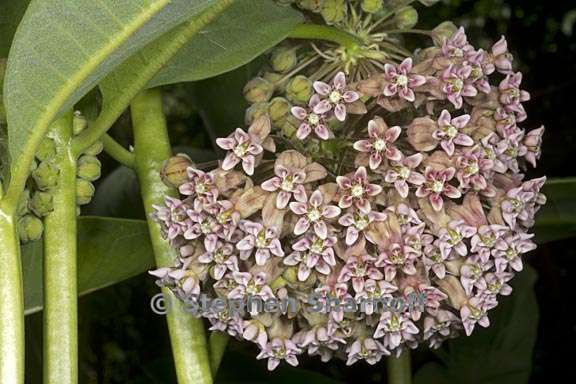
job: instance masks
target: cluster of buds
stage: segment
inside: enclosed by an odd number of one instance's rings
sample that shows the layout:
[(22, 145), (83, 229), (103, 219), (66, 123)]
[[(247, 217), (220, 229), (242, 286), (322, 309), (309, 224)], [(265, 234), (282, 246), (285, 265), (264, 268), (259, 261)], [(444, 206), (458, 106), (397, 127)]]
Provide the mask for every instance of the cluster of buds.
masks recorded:
[[(49, 135), (42, 141), (35, 155), (35, 160), (32, 165), (31, 175), (28, 185), (21, 198), (18, 209), (20, 241), (26, 242), (40, 239), (43, 233), (43, 225), (42, 218), (48, 215), (53, 209), (53, 199), (52, 194), (58, 183), (59, 168), (54, 160), (56, 155), (56, 145), (53, 139)], [(101, 163), (96, 157), (103, 149), (103, 143), (98, 141), (86, 150), (79, 158), (77, 162), (76, 201), (78, 206), (85, 205), (90, 202), (96, 189), (92, 183), (100, 177), (101, 171)], [(73, 132), (75, 136), (87, 127), (87, 122), (80, 112), (75, 112), (73, 119)]]
[[(200, 293), (229, 300), (253, 296), (268, 299), (296, 298), (297, 307), (271, 313), (218, 311), (202, 312), (215, 329), (256, 343), (262, 350), (257, 358), (267, 358), (271, 370), (282, 360), (295, 366), (299, 354), (321, 355), (323, 362), (337, 356), (351, 364), (361, 359), (373, 364), (385, 356), (424, 344), (436, 349), (445, 339), (464, 333), (469, 336), (476, 326), (488, 327), (488, 312), (498, 305), (499, 296), (511, 294), (510, 279), (523, 268), (522, 255), (536, 248), (529, 230), (545, 197), (539, 192), (546, 178), (525, 180), (521, 171), (538, 160), (543, 127), (527, 132), (517, 125), (527, 118), (522, 103), (530, 97), (521, 87), (521, 74), (513, 71), (512, 59), (503, 37), (488, 52), (469, 45), (463, 28), (414, 56), (385, 62), (381, 71), (358, 81), (348, 81), (343, 71), (329, 79), (312, 82), (307, 102), (290, 107), (290, 114), (299, 121), (294, 138), (285, 137), (266, 114), (254, 119), (246, 131), (239, 128), (228, 137), (216, 140), (227, 156), (213, 171), (189, 165), (179, 183), (180, 198), (167, 198), (165, 205), (156, 207), (155, 218), (179, 256), (175, 265), (153, 271), (160, 285), (169, 287), (187, 303)], [(380, 311), (375, 309), (346, 311), (338, 307), (314, 312), (309, 297), (317, 294), (325, 300), (406, 299), (415, 293), (426, 298), (422, 306)], [(334, 160), (326, 160), (325, 152), (332, 148)]]

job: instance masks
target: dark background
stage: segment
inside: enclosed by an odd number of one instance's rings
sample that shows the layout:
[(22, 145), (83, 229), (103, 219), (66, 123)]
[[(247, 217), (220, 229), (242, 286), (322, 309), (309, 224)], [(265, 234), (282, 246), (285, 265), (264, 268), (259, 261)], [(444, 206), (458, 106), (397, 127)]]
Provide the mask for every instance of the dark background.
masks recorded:
[[(532, 98), (526, 105), (530, 118), (522, 125), (529, 130), (545, 123), (546, 131), (542, 158), (534, 175), (545, 174), (549, 177), (576, 177), (575, 99), (576, 77), (576, 2), (547, 0), (449, 0), (427, 9), (419, 7), (422, 28), (431, 28), (441, 21), (450, 19), (466, 27), (471, 41), (477, 46), (488, 47), (504, 33), (515, 56), (517, 66), (524, 74), (523, 88), (530, 91)], [(174, 379), (170, 348), (164, 318), (150, 312), (148, 299), (158, 291), (149, 275), (142, 275), (80, 299), (80, 383), (172, 383)], [(532, 363), (531, 383), (575, 382), (572, 351), (576, 345), (576, 291), (573, 284), (576, 280), (576, 252), (571, 239), (543, 244), (527, 260), (538, 272), (536, 287), (540, 319)], [(202, 118), (193, 108), (194, 101), (202, 102), (204, 95), (220, 92), (222, 83), (226, 84), (226, 92), (239, 96), (243, 80), (231, 81), (229, 76), (219, 80), (204, 83), (195, 88), (184, 85), (166, 88), (165, 96), (173, 144), (202, 150), (203, 154), (213, 149), (203, 124), (215, 123)], [(232, 376), (239, 382), (292, 382), (303, 380), (293, 370), (282, 368), (272, 375), (266, 373), (265, 362), (255, 360), (256, 351), (251, 344), (233, 341), (228, 349), (218, 382), (229, 382)], [(304, 368), (324, 374), (312, 380), (316, 383), (327, 383), (336, 381), (364, 383), (383, 382), (383, 365), (370, 366), (360, 363), (349, 369), (342, 362), (320, 363), (319, 359), (302, 357), (301, 364)], [(41, 383), (41, 313), (27, 317), (27, 341), (30, 382)], [(140, 202), (135, 198), (113, 215), (138, 218)], [(114, 129), (113, 136), (129, 145), (128, 117), (124, 117)], [(413, 360), (416, 369), (421, 361), (432, 357), (424, 350)], [(115, 164), (103, 155), (104, 174), (111, 172)], [(248, 79), (254, 65), (235, 71)], [(514, 319), (520, 328), (525, 318)], [(234, 112), (227, 109), (223, 114), (232, 116)], [(241, 110), (244, 106), (240, 104), (234, 107)], [(221, 127), (226, 131), (234, 127)]]

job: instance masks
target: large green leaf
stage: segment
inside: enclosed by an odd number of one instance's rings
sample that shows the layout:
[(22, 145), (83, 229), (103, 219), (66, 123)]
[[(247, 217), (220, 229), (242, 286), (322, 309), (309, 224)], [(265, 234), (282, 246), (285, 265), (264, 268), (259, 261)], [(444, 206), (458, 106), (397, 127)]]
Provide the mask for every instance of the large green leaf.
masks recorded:
[(4, 58), (8, 56), (9, 51), (13, 37), (16, 31), (17, 27), (25, 12), (30, 1), (31, 0), (0, 0), (0, 58)]
[(561, 178), (559, 179), (551, 179), (547, 181), (542, 191), (547, 197), (547, 202), (537, 214), (534, 231), (538, 243), (542, 243), (569, 238), (576, 236), (576, 178)]
[(536, 273), (527, 265), (524, 270), (516, 276), (512, 282), (514, 290), (512, 296), (501, 298), (499, 306), (490, 313), (491, 326), (486, 329), (478, 329), (469, 337), (463, 336), (449, 341), (437, 352), (442, 363), (427, 363), (416, 373), (415, 384), (451, 384), (456, 383), (479, 384), (527, 384), (530, 376), (532, 360), (532, 354), (537, 332), (538, 316), (538, 308), (533, 287), (536, 279)]
[(9, 132), (9, 144), (10, 154), (15, 163), (24, 154), (28, 159), (50, 124), (58, 112), (69, 108), (120, 63), (151, 41), (212, 4), (215, 0), (102, 0), (32, 0), (12, 42), (4, 90)]
[(180, 82), (195, 81), (212, 77), (236, 68), (248, 62), (258, 55), (282, 41), (302, 19), (302, 14), (290, 7), (279, 6), (272, 0), (237, 0), (233, 5), (183, 47), (169, 64), (149, 83), (149, 87)]
[[(137, 275), (152, 268), (155, 264), (146, 221), (95, 217), (80, 217), (78, 223), (78, 293), (82, 295), (109, 286)], [(25, 297), (25, 308), (26, 314), (34, 313), (42, 309), (42, 269), (43, 261), (41, 240), (23, 245), (22, 250), (22, 261)]]

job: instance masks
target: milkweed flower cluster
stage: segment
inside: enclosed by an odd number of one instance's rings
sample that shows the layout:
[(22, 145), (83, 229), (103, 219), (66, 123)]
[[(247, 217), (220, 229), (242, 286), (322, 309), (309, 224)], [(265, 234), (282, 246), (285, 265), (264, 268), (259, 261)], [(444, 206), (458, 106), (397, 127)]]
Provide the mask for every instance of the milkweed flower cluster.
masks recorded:
[[(383, 357), (424, 343), (436, 349), (445, 339), (489, 325), (489, 311), (498, 305), (499, 296), (511, 294), (510, 280), (523, 268), (522, 256), (536, 247), (529, 230), (545, 197), (539, 192), (546, 178), (527, 180), (522, 172), (539, 158), (543, 127), (526, 132), (519, 124), (527, 118), (523, 104), (530, 96), (521, 86), (522, 74), (514, 71), (504, 37), (486, 52), (469, 44), (463, 28), (450, 37), (404, 61), (385, 63), (383, 71), (350, 83), (343, 72), (313, 84), (313, 93), (303, 104), (291, 106), (291, 114), (300, 122), (294, 137), (284, 137), (265, 115), (254, 119), (248, 130), (239, 129), (216, 142), (227, 154), (218, 168), (209, 171), (190, 165), (187, 180), (179, 185), (180, 198), (167, 198), (165, 205), (156, 207), (155, 218), (179, 255), (176, 265), (152, 272), (162, 286), (168, 286), (184, 301), (201, 292), (228, 299), (250, 295), (265, 298), (298, 298), (298, 310), (275, 313), (205, 313), (213, 328), (256, 343), (271, 370), (283, 360), (296, 366), (300, 354), (318, 355), (325, 361), (337, 356), (351, 364), (362, 359), (373, 365)], [(306, 298), (315, 293), (342, 299), (381, 298), (405, 298), (414, 293), (427, 296), (424, 306), (401, 311), (313, 312)], [(334, 161), (325, 161), (323, 154), (335, 143)]]

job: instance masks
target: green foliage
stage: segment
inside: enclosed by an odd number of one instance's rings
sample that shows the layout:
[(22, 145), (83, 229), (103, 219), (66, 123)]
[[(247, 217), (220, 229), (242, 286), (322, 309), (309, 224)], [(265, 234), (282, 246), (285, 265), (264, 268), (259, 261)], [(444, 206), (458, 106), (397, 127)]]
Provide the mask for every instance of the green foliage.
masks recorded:
[[(94, 217), (81, 217), (78, 221), (78, 291), (80, 296), (117, 283), (144, 272), (154, 267), (153, 254), (145, 221)], [(22, 264), (25, 293), (25, 310), (27, 314), (33, 313), (42, 309), (42, 267), (43, 263), (42, 254), (42, 241), (36, 241), (22, 246)]]
[(537, 214), (535, 227), (533, 231), (536, 235), (536, 239), (538, 243), (542, 243), (575, 237), (576, 235), (576, 179), (572, 178), (549, 179), (541, 191), (547, 196), (547, 202)]

